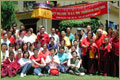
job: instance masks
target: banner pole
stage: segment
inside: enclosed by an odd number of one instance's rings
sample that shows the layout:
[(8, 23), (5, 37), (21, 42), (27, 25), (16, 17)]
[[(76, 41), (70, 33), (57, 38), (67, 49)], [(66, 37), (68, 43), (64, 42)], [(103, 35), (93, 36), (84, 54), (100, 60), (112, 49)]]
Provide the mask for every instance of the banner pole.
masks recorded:
[(107, 1), (108, 11), (108, 28), (109, 26), (109, 9), (110, 11), (109, 1)]
[(45, 19), (46, 29), (46, 33), (47, 31), (47, 19)]

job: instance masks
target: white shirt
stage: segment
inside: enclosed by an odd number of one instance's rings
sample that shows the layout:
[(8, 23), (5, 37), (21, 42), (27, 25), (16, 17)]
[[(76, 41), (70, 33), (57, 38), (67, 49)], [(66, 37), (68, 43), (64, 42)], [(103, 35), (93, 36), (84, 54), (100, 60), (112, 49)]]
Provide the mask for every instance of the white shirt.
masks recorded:
[(9, 40), (5, 41), (4, 39), (1, 39), (1, 44), (4, 43), (8, 44), (7, 45), (7, 48), (11, 42)]
[(30, 59), (20, 58), (18, 61), (18, 63), (22, 66), (23, 66), (27, 63), (32, 63)]
[(54, 37), (55, 40), (54, 41), (57, 45), (59, 42), (59, 36), (56, 34), (49, 34), (49, 37)]
[(30, 56), (34, 55), (34, 52), (33, 52), (29, 50), (28, 53), (29, 51)]
[(9, 58), (9, 52), (7, 50), (4, 54), (1, 50), (1, 63), (3, 60), (3, 56), (5, 56), (4, 61), (8, 56)]
[(23, 41), (24, 43), (31, 42), (29, 43), (34, 43), (35, 41), (35, 37), (31, 35), (32, 36), (24, 36)]

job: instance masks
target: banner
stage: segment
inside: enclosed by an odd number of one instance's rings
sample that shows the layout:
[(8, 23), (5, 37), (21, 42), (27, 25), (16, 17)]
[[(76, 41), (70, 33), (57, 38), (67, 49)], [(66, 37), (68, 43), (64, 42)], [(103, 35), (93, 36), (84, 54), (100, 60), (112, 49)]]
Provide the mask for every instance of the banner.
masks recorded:
[(104, 14), (107, 14), (107, 1), (99, 1), (97, 2), (88, 4), (80, 6), (76, 6), (62, 7), (53, 7), (52, 10), (52, 19), (55, 20), (72, 20), (81, 19), (93, 17)]

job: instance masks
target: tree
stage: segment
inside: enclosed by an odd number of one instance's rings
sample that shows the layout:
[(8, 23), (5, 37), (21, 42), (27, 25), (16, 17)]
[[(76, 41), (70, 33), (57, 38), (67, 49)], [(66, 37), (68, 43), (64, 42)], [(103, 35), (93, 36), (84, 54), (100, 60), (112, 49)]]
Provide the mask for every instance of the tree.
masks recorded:
[(3, 29), (7, 29), (8, 27), (12, 26), (13, 23), (16, 23), (16, 21), (15, 8), (14, 1), (1, 1), (1, 21), (2, 27)]

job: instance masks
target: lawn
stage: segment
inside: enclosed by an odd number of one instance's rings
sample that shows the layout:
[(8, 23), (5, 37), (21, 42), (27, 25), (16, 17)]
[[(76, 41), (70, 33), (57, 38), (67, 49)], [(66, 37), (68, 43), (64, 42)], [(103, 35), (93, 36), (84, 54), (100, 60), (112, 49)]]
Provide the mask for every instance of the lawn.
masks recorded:
[(50, 76), (46, 74), (45, 76), (41, 77), (39, 77), (35, 75), (28, 75), (22, 78), (18, 75), (14, 77), (9, 78), (9, 77), (2, 78), (2, 80), (5, 80), (3, 79), (8, 80), (8, 79), (11, 80), (17, 80), (15, 79), (19, 80), (17, 79), (26, 80), (39, 80), (37, 79), (42, 80), (119, 80), (119, 78), (115, 77), (108, 77), (102, 76), (98, 75), (100, 76), (96, 75), (90, 76), (91, 75), (79, 76), (68, 74), (62, 74), (58, 76)]

